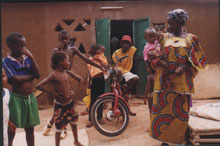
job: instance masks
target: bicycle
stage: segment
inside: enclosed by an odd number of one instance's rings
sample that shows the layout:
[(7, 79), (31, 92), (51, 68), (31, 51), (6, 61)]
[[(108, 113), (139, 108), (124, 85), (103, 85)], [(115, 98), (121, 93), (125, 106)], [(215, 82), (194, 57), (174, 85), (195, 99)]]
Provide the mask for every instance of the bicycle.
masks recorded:
[[(129, 119), (129, 115), (134, 116), (137, 114), (132, 113), (127, 102), (127, 100), (122, 94), (120, 83), (120, 82), (122, 78), (122, 74), (120, 70), (118, 70), (118, 63), (122, 60), (127, 57), (127, 55), (120, 58), (116, 57), (116, 59), (115, 67), (111, 66), (109, 70), (108, 71), (112, 80), (111, 89), (112, 87), (112, 92), (108, 93), (105, 93), (99, 96), (98, 100), (94, 103), (92, 108), (91, 111), (91, 119), (94, 126), (98, 132), (106, 136), (112, 137), (117, 136), (123, 133), (126, 129), (128, 125)], [(99, 119), (97, 117), (98, 110), (102, 105), (103, 107), (102, 121), (104, 121), (104, 125), (103, 123), (99, 123)]]

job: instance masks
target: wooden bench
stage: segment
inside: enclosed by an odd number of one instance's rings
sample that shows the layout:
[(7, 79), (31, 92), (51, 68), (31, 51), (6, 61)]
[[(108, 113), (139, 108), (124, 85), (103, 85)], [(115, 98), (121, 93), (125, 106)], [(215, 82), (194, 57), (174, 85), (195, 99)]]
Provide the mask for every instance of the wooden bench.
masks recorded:
[[(194, 145), (200, 145), (200, 143), (211, 143), (215, 144), (219, 143), (220, 145), (220, 121), (211, 120), (203, 118), (196, 117), (194, 116), (190, 116), (189, 124), (190, 134), (190, 142)], [(211, 135), (215, 137), (213, 138), (204, 138), (201, 136), (211, 136)]]

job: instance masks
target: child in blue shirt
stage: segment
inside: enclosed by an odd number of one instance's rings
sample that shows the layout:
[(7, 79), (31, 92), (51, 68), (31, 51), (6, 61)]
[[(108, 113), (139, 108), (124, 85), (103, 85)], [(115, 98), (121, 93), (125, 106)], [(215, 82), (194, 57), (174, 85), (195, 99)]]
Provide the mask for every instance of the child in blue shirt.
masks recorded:
[[(34, 79), (40, 79), (40, 72), (39, 67), (34, 57), (30, 51), (26, 47), (26, 40), (23, 34), (17, 32), (13, 32), (8, 35), (6, 41), (7, 41), (7, 45), (11, 52), (7, 57), (3, 58), (2, 63), (7, 75), (8, 82), (12, 87), (12, 92), (10, 96), (9, 107), (9, 120), (15, 124), (17, 128), (24, 128), (26, 133), (26, 140), (28, 146), (34, 146), (34, 126), (39, 125), (40, 123), (38, 110), (38, 106), (36, 98), (33, 93), (33, 83)], [(15, 131), (9, 132), (9, 146), (11, 146), (15, 135)]]

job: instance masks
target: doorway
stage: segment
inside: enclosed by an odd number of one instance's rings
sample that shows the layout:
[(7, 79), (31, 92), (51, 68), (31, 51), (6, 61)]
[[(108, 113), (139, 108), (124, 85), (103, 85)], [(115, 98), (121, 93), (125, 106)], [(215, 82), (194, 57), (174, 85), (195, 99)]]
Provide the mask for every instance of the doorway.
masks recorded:
[[(110, 23), (110, 40), (114, 37), (116, 37), (119, 41), (120, 42), (123, 35), (127, 35), (131, 36), (132, 39), (133, 37), (133, 27), (132, 29), (133, 20), (111, 20)], [(111, 46), (111, 55), (118, 49), (121, 47), (119, 45), (118, 48), (112, 48)]]
[[(133, 20), (111, 20), (110, 23), (110, 40), (114, 37), (115, 37), (119, 40), (119, 44), (118, 44), (117, 48), (113, 48), (110, 43), (110, 56), (112, 56), (112, 55), (117, 49), (121, 48), (120, 44), (121, 40), (124, 35), (129, 35), (132, 39), (133, 37)], [(132, 67), (131, 72), (137, 74), (135, 70), (135, 62), (134, 62)], [(131, 92), (132, 94), (136, 94), (136, 88), (134, 88)], [(134, 59), (135, 61), (135, 57), (134, 55)], [(132, 41), (133, 43), (133, 40)]]
[[(143, 51), (146, 41), (144, 38), (144, 33), (146, 28), (151, 26), (150, 25), (150, 17), (140, 18), (133, 20), (112, 20), (109, 18), (105, 18), (96, 20), (95, 28), (96, 30), (96, 43), (98, 44), (102, 44), (106, 47), (105, 56), (110, 60), (112, 55), (114, 51), (120, 48), (119, 44), (117, 48), (112, 48), (110, 44), (110, 40), (114, 37), (117, 37), (119, 41), (120, 42), (123, 35), (130, 35), (132, 39), (133, 44), (137, 49), (136, 56), (135, 54), (134, 60), (133, 67), (131, 71), (139, 76), (141, 80), (138, 84), (136, 89), (132, 91), (133, 94), (137, 93), (137, 96), (145, 96), (146, 74), (147, 76), (145, 63), (143, 59)], [(106, 85), (106, 91), (110, 91), (110, 85), (108, 82)]]

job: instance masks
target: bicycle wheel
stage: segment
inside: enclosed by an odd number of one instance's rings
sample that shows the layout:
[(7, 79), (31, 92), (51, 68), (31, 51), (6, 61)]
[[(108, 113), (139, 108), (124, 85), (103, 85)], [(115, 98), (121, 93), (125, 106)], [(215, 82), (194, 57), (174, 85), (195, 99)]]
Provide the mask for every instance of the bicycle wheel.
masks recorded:
[[(115, 117), (113, 112), (115, 99), (114, 98), (113, 96), (106, 96), (102, 98), (97, 100), (94, 104), (91, 110), (91, 119), (93, 124), (97, 131), (106, 136), (112, 137), (117, 136), (124, 132), (128, 125), (129, 119), (129, 115), (128, 110), (126, 106), (123, 102), (124, 101), (119, 100), (118, 107), (119, 111), (121, 112), (120, 116), (116, 117)], [(102, 123), (99, 122), (98, 115), (98, 109), (100, 109), (100, 106), (103, 110), (102, 111)]]

